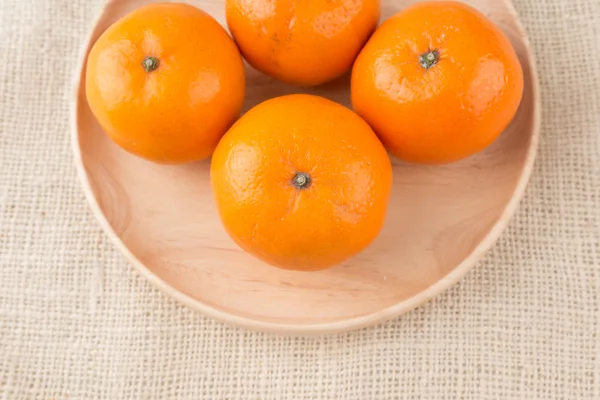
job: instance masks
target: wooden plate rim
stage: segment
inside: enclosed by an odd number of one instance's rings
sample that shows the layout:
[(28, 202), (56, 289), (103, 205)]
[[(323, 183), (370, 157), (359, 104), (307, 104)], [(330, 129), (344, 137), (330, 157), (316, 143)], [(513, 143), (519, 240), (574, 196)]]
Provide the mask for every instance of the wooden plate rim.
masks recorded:
[(79, 141), (78, 122), (79, 93), (83, 83), (81, 77), (94, 34), (108, 4), (115, 0), (109, 0), (100, 11), (99, 15), (86, 39), (85, 44), (78, 58), (77, 69), (72, 86), (73, 90), (70, 109), (71, 143), (77, 173), (85, 196), (93, 214), (105, 232), (130, 263), (153, 285), (177, 301), (212, 318), (233, 326), (264, 332), (288, 335), (315, 335), (336, 333), (358, 329), (380, 323), (401, 315), (425, 303), (455, 284), (471, 269), (496, 242), (516, 211), (523, 196), (532, 172), (538, 148), (541, 122), (541, 111), (539, 95), (539, 82), (537, 68), (528, 37), (511, 0), (502, 0), (512, 16), (528, 57), (531, 76), (533, 106), (533, 128), (522, 171), (512, 196), (494, 225), (475, 249), (458, 265), (449, 273), (438, 281), (419, 293), (399, 303), (376, 312), (351, 319), (321, 324), (283, 324), (261, 321), (232, 315), (205, 304), (179, 291), (157, 276), (132, 253), (113, 230), (101, 209), (92, 191), (89, 179), (84, 165)]

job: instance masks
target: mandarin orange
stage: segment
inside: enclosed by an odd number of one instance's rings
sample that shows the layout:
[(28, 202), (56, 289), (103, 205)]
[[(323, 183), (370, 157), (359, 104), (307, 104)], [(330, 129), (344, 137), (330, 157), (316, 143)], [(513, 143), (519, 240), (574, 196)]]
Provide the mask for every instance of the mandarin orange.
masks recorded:
[(363, 250), (377, 237), (385, 219), (392, 183), (391, 163), (382, 145), (370, 127), (357, 115), (347, 108), (324, 98), (308, 95), (289, 95), (268, 100), (252, 109), (233, 125), (220, 142), (213, 156), (211, 167), (211, 183), (220, 217), (227, 232), (239, 246), (262, 260), (282, 268), (300, 270), (314, 270), (326, 268), (343, 261)]
[(380, 14), (380, 0), (313, 0), (309, 1), (289, 0), (226, 0), (226, 15), (229, 28), (245, 58), (255, 68), (284, 82), (300, 85), (317, 85), (329, 81), (342, 75), (350, 69), (358, 53), (377, 25)]
[(474, 8), (459, 2), (443, 1), (418, 3), (402, 11), (383, 23), (373, 35), (358, 57), (352, 71), (351, 90), (353, 107), (372, 127), (390, 152), (400, 158), (410, 162), (432, 164), (452, 162), (469, 156), (484, 149), (496, 139), (512, 120), (520, 104), (523, 92), (523, 72), (516, 54), (509, 40), (502, 30)]
[(138, 9), (111, 25), (97, 40), (90, 51), (86, 71), (86, 96), (92, 112), (111, 139), (127, 151), (152, 161), (164, 163), (182, 163), (209, 157), (221, 137), (239, 115), (244, 100), (245, 78), (242, 58), (234, 42), (225, 31), (211, 16), (196, 8), (185, 4), (166, 3), (149, 5)]

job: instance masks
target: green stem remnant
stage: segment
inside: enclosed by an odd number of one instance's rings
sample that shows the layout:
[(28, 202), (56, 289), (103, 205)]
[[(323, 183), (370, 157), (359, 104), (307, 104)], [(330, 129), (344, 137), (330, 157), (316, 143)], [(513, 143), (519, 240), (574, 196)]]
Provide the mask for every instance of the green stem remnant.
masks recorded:
[(435, 65), (439, 62), (440, 55), (438, 50), (429, 50), (425, 53), (420, 55), (419, 58), (419, 62), (422, 67), (427, 70)]
[(156, 57), (148, 56), (142, 61), (142, 65), (146, 72), (150, 73), (151, 72), (157, 69), (159, 65), (159, 61)]
[(302, 172), (298, 172), (294, 177), (292, 180), (292, 184), (298, 189), (303, 190), (301, 189), (306, 189), (310, 186), (312, 181), (311, 180), (310, 176), (306, 173)]

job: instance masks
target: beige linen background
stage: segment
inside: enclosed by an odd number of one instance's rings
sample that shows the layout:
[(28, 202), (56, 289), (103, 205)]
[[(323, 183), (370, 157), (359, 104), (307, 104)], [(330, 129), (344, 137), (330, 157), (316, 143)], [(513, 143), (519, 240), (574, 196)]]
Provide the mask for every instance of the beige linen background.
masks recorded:
[(88, 209), (74, 171), (69, 141), (68, 104), (71, 78), (82, 39), (99, 11), (100, 0), (0, 0), (0, 399), (358, 399), (573, 399), (600, 400), (600, 0), (516, 0), (516, 6), (530, 35), (539, 65), (543, 99), (543, 124), (539, 158), (525, 198), (516, 217), (493, 250), (460, 284), (423, 307), (387, 324), (347, 334), (320, 338), (285, 338), (248, 332), (222, 325), (181, 306), (154, 289), (129, 266), (103, 234)]

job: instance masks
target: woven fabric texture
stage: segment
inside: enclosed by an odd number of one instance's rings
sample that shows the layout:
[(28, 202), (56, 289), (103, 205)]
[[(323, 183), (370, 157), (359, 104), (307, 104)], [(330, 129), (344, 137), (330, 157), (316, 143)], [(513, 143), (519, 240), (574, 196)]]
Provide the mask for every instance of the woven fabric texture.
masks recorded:
[(100, 0), (0, 0), (0, 307), (0, 399), (262, 399), (266, 400), (313, 399), (369, 400), (374, 399), (571, 399), (600, 400), (600, 0), (514, 0), (537, 57), (542, 89), (543, 119), (539, 156), (528, 190), (515, 218), (492, 251), (459, 284), (427, 304), (390, 323), (346, 334), (315, 338), (289, 338), (249, 332), (222, 325), (174, 302), (152, 287), (131, 268), (104, 235), (89, 210), (76, 177), (69, 141), (69, 112), (70, 88), (80, 46), (100, 9)]

